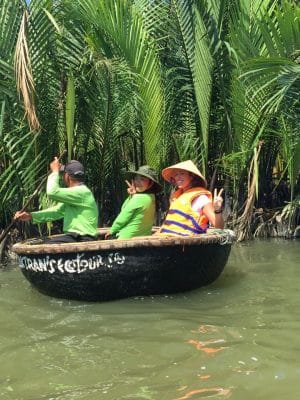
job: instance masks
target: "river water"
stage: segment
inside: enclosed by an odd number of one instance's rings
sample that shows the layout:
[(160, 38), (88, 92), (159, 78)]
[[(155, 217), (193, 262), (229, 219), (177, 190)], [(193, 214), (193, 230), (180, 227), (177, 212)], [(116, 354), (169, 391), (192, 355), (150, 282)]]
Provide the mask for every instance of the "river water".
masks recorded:
[(300, 370), (299, 343), (300, 321), (299, 317), (300, 301), (299, 291), (300, 283), (300, 241), (261, 240), (240, 244), (234, 244), (227, 266), (219, 279), (208, 287), (178, 295), (136, 298), (104, 303), (87, 303), (55, 299), (43, 295), (32, 288), (15, 265), (0, 269), (0, 400), (178, 400), (219, 399), (246, 400), (298, 400), (300, 396)]

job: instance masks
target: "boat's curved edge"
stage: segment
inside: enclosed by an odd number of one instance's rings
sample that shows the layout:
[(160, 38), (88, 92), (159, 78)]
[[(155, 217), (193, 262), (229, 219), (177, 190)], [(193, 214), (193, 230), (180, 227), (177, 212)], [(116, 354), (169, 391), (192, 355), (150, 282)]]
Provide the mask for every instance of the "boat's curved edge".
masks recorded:
[(34, 240), (29, 240), (14, 244), (11, 250), (18, 254), (36, 254), (47, 253), (51, 254), (90, 251), (130, 248), (149, 247), (162, 247), (178, 245), (203, 245), (211, 243), (227, 244), (233, 242), (235, 238), (235, 235), (233, 231), (228, 229), (211, 229), (205, 234), (195, 236), (183, 237), (176, 236), (172, 237), (167, 237), (160, 235), (155, 235), (135, 238), (124, 240), (119, 240), (115, 239), (109, 240), (98, 240), (90, 242), (82, 242), (58, 244), (35, 244)]

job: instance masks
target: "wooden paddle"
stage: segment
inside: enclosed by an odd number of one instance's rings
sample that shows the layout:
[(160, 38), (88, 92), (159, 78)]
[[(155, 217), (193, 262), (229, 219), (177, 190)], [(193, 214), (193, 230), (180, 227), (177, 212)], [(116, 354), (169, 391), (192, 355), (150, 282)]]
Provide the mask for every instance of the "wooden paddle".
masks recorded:
[[(25, 210), (34, 198), (38, 193), (43, 185), (51, 172), (50, 170), (42, 179), (41, 181), (33, 193), (25, 203), (20, 211), (22, 212), (25, 211)], [(0, 243), (2, 242), (9, 232), (14, 225), (16, 221), (17, 220), (13, 219), (12, 220), (10, 223), (4, 230), (1, 234), (0, 237)], [(57, 160), (61, 160), (61, 159), (67, 151), (68, 150), (64, 150), (60, 155)]]

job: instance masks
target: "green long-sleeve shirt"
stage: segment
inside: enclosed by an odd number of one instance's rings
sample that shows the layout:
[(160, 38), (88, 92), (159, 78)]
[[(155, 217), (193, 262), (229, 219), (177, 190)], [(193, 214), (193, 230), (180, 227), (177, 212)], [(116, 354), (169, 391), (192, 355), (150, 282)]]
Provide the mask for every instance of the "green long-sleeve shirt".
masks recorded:
[(114, 221), (110, 230), (111, 234), (116, 234), (119, 239), (126, 239), (138, 236), (142, 236), (151, 235), (151, 230), (154, 223), (155, 215), (155, 198), (154, 194), (136, 193), (125, 200), (122, 206), (120, 213)]
[(98, 213), (98, 209), (93, 195), (86, 185), (82, 184), (73, 187), (63, 188), (59, 186), (59, 172), (54, 172), (49, 175), (47, 182), (47, 194), (50, 199), (58, 202), (56, 205), (47, 209), (31, 213), (33, 223), (38, 223), (57, 220), (63, 218), (63, 233), (76, 233), (80, 235), (88, 235), (95, 236), (97, 235)]

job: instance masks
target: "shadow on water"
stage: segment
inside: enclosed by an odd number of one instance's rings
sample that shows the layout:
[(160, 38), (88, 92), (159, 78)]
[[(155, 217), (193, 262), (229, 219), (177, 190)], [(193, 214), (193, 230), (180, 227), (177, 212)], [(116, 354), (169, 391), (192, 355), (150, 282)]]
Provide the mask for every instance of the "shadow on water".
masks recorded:
[(207, 287), (176, 295), (134, 298), (104, 303), (87, 303), (56, 299), (42, 295), (30, 286), (15, 265), (0, 270), (0, 316), (1, 320), (0, 341), (0, 398), (6, 400), (94, 400), (98, 399), (119, 400), (176, 400), (223, 399), (248, 400), (252, 399), (297, 400), (300, 387), (300, 367), (298, 353), (300, 323), (298, 317), (300, 302), (298, 293), (300, 282), (298, 262), (300, 253), (299, 242), (279, 240), (268, 240), (235, 244), (224, 272), (215, 283)]

